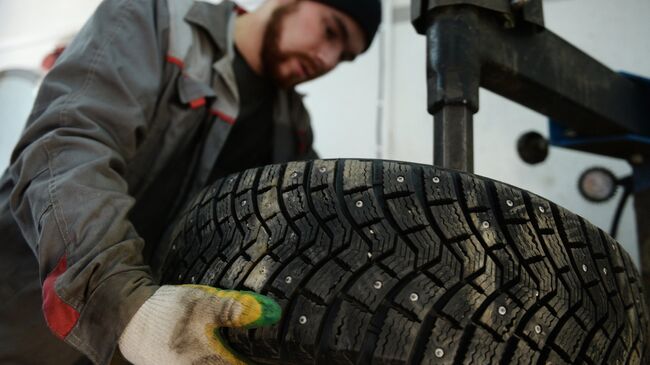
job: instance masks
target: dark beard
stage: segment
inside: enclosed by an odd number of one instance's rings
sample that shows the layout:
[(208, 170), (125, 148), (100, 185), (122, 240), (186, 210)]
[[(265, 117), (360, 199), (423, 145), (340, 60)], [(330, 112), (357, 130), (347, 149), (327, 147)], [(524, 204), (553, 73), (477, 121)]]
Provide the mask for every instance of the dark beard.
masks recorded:
[(293, 55), (282, 53), (279, 48), (279, 43), (282, 32), (282, 25), (284, 18), (294, 12), (298, 9), (298, 1), (290, 4), (279, 7), (273, 13), (266, 28), (263, 41), (261, 53), (262, 66), (264, 75), (270, 78), (280, 87), (284, 89), (290, 89), (294, 87), (299, 80), (284, 77), (280, 74), (280, 70), (279, 66)]

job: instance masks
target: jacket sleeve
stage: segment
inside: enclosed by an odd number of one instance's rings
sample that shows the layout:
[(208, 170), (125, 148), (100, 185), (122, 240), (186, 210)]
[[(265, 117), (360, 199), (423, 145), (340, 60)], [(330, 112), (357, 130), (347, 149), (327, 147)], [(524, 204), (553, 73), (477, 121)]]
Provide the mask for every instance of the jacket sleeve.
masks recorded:
[(94, 363), (105, 364), (110, 361), (118, 338), (133, 314), (157, 289), (142, 256), (143, 241), (129, 221), (128, 214), (134, 202), (124, 177), (128, 162), (133, 158), (141, 141), (146, 138), (163, 77), (165, 31), (158, 28), (164, 1), (148, 0), (106, 0), (99, 7), (58, 61), (43, 82), (27, 126), (14, 152), (10, 172), (15, 185), (10, 198), (12, 212), (23, 234), (38, 260), (42, 287), (44, 315), (50, 330), (89, 357)]

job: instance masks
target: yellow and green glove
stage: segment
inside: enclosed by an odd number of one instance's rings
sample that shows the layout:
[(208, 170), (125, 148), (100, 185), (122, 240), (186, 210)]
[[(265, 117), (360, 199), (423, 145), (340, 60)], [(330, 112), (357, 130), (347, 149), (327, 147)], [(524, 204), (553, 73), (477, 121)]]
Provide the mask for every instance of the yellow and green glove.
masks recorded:
[(194, 285), (163, 286), (157, 290), (151, 298), (147, 300), (130, 321), (119, 340), (119, 348), (125, 358), (135, 365), (194, 364), (245, 364), (244, 360), (235, 354), (221, 338), (219, 334), (219, 327), (230, 327), (253, 328), (272, 324), (278, 321), (281, 315), (281, 308), (273, 299), (251, 292), (221, 290), (206, 286)]

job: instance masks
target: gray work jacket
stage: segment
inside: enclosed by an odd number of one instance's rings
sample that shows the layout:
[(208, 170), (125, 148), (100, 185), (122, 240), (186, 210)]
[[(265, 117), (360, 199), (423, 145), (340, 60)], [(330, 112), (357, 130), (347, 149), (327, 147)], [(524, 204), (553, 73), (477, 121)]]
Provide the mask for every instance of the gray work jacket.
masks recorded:
[[(205, 185), (239, 112), (239, 98), (232, 66), (235, 4), (228, 2), (217, 5), (189, 0), (105, 0), (45, 78), (23, 134), (12, 156), (12, 163), (0, 181), (0, 319), (0, 343), (21, 337), (16, 334), (26, 332), (19, 318), (10, 319), (25, 291), (39, 290), (42, 295), (42, 310), (50, 330), (96, 363), (105, 364), (109, 362), (121, 332), (135, 312), (157, 289), (156, 271), (167, 248), (145, 239), (160, 236), (186, 199)], [(274, 106), (274, 162), (314, 158), (309, 118), (299, 95), (293, 91), (279, 90)]]

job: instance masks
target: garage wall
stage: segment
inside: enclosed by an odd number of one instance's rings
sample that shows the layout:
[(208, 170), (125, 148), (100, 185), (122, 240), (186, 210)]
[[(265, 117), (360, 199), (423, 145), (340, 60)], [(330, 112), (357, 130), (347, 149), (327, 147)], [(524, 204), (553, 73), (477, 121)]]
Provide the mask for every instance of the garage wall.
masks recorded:
[[(58, 45), (67, 42), (82, 25), (101, 1), (95, 0), (54, 0), (50, 1), (34, 0), (0, 0), (0, 72), (12, 69), (28, 70), (32, 74), (42, 74), (40, 67), (43, 58)], [(3, 77), (0, 81), (0, 171), (4, 171), (15, 143), (30, 112), (36, 92), (35, 88), (36, 84), (17, 77)]]

